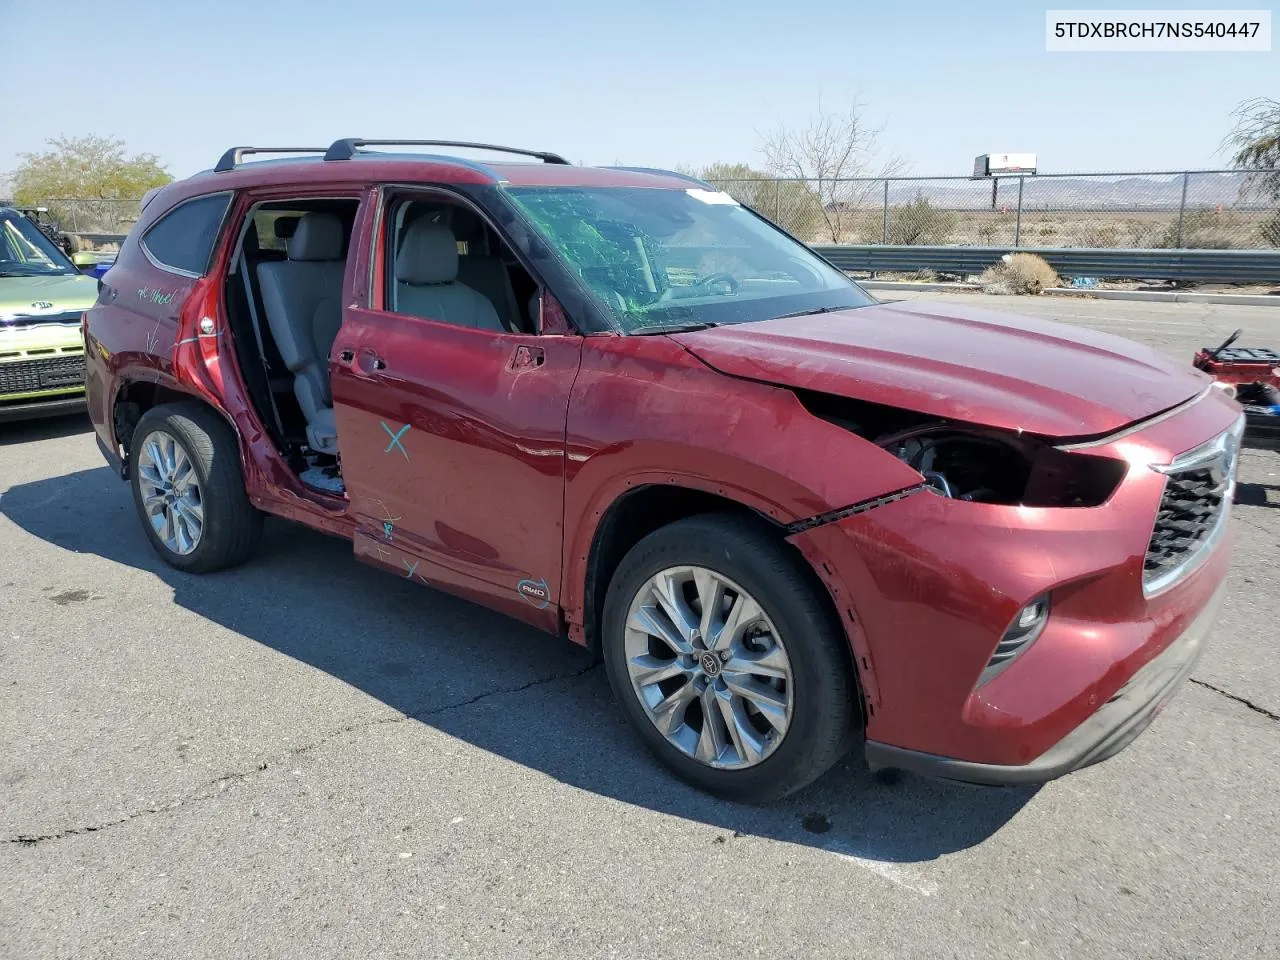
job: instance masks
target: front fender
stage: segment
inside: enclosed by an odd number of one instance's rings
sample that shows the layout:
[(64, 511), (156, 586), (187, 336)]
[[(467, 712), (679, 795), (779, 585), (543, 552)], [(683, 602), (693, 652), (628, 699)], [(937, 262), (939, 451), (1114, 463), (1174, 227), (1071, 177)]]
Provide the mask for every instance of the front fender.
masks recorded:
[(561, 596), (567, 619), (580, 624), (585, 600), (587, 567), (598, 526), (612, 503), (632, 489), (649, 484), (683, 487), (728, 499), (786, 525), (920, 484), (919, 474), (874, 444), (810, 413), (788, 389), (715, 373), (667, 337), (603, 337), (587, 339), (568, 411), (565, 517), (565, 560)]

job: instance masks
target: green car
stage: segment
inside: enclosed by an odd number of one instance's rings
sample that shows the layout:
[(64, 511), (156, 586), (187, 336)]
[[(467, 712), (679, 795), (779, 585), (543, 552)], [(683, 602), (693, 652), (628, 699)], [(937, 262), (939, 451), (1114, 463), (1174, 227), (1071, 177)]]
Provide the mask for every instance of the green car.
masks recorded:
[(13, 208), (0, 207), (0, 421), (54, 415), (84, 408), (84, 348), (80, 326), (82, 313), (97, 300), (97, 281), (83, 273), (29, 218)]

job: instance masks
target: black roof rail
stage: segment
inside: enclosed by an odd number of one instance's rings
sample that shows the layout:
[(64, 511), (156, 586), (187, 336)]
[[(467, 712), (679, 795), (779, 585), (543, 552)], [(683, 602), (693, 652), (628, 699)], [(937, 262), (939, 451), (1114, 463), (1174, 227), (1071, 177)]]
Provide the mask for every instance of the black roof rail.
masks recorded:
[(426, 146), (480, 149), (532, 157), (539, 159), (546, 163), (568, 165), (568, 161), (560, 155), (544, 151), (536, 151), (497, 145), (460, 141), (430, 140), (370, 140), (354, 138), (343, 138), (335, 141), (324, 153), (324, 161), (351, 160), (363, 146)]
[(267, 147), (239, 146), (228, 149), (222, 156), (214, 167), (214, 172), (218, 173), (231, 171), (240, 163), (243, 156), (249, 154), (272, 153), (325, 153), (326, 147)]

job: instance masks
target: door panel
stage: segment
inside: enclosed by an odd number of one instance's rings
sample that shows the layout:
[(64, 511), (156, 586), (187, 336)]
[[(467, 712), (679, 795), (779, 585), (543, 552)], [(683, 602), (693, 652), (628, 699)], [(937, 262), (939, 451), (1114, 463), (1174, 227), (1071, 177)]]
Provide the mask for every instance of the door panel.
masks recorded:
[(343, 473), (356, 525), (356, 555), (406, 577), (474, 597), (548, 629), (555, 629), (561, 564), (567, 406), (580, 361), (582, 339), (489, 332), (353, 306), (348, 308), (333, 353), (332, 385)]

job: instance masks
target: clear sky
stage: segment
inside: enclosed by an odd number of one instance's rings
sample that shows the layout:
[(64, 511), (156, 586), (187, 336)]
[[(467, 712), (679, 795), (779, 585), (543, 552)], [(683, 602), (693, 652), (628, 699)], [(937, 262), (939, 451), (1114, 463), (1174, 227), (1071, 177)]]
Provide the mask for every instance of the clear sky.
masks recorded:
[[(94, 133), (124, 139), (130, 150), (156, 153), (179, 178), (212, 165), (221, 151), (234, 144), (325, 144), (341, 136), (471, 139), (556, 150), (576, 162), (666, 166), (760, 160), (758, 131), (805, 118), (822, 102), (833, 108), (861, 98), (872, 121), (886, 124), (881, 147), (908, 160), (911, 174), (968, 174), (980, 152), (1033, 151), (1043, 172), (1217, 166), (1230, 110), (1245, 97), (1280, 94), (1280, 53), (1046, 53), (1044, 9), (1074, 5), (971, 0), (856, 2), (646, 0), (625, 3), (573, 0), (481, 0), (448, 4), (425, 0), (0, 0), (5, 96), (0, 125), (0, 173), (14, 169), (20, 152), (40, 150), (48, 136)], [(1162, 0), (1164, 8), (1208, 7)]]

